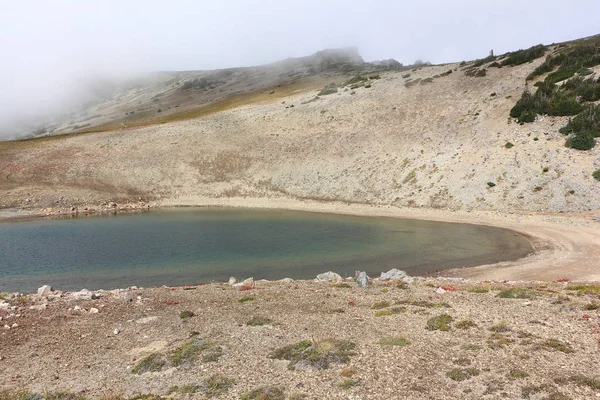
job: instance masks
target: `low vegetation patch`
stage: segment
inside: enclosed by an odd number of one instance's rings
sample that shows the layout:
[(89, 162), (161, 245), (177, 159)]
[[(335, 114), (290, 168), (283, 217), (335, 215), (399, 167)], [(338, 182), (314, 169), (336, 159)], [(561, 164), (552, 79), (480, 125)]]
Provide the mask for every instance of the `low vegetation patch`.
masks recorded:
[(600, 181), (600, 169), (599, 169), (595, 171), (594, 171), (592, 175), (595, 180)]
[(568, 384), (573, 384), (584, 387), (588, 387), (594, 390), (600, 390), (600, 380), (594, 378), (590, 378), (582, 375), (573, 375), (573, 376), (566, 378), (565, 377), (555, 378), (554, 382), (561, 385)]
[(200, 354), (202, 353), (202, 362), (213, 362), (218, 360), (222, 354), (222, 349), (220, 346), (216, 346), (203, 339), (194, 336), (193, 338), (179, 346), (168, 354), (167, 357), (171, 364), (175, 367), (192, 364), (196, 362)]
[(233, 386), (234, 380), (222, 374), (216, 373), (205, 379), (204, 384), (205, 389), (205, 393), (207, 397), (213, 397), (220, 396), (224, 394)]
[(447, 377), (454, 381), (458, 381), (458, 382), (470, 379), (471, 378), (480, 374), (480, 370), (473, 368), (468, 368), (464, 369), (458, 368), (454, 368), (446, 373)]
[(410, 343), (405, 337), (399, 336), (394, 336), (390, 337), (387, 337), (380, 339), (378, 343), (381, 345), (386, 346), (396, 346), (403, 347), (409, 345)]
[(256, 300), (255, 299), (255, 297), (250, 296), (246, 296), (236, 300), (240, 303), (243, 303)]
[(476, 323), (469, 319), (465, 319), (467, 320), (462, 320), (456, 323), (455, 326), (458, 329), (466, 330), (475, 327), (477, 327)]
[(242, 400), (285, 400), (284, 389), (276, 386), (265, 386), (263, 387), (257, 388), (243, 394), (240, 398)]
[(449, 331), (451, 322), (453, 321), (453, 317), (447, 314), (443, 314), (431, 318), (427, 321), (426, 328), (428, 330), (432, 330)]
[(512, 331), (511, 330), (511, 328), (504, 322), (500, 322), (496, 324), (494, 324), (491, 328), (490, 326), (490, 331), (497, 333), (508, 332)]
[(247, 325), (250, 326), (259, 326), (268, 325), (272, 323), (272, 320), (265, 317), (255, 316), (253, 317), (247, 321)]
[(501, 62), (501, 66), (515, 66), (530, 62), (545, 55), (546, 47), (540, 44), (524, 50), (520, 50), (513, 52), (509, 53), (507, 57)]
[(187, 311), (182, 311), (179, 315), (180, 319), (185, 319), (193, 317), (195, 314), (193, 312), (189, 311), (185, 310)]
[(520, 299), (533, 299), (536, 293), (531, 290), (522, 288), (511, 288), (498, 293), (497, 297), (501, 298)]
[(580, 294), (585, 294), (600, 295), (600, 285), (570, 285), (565, 289), (573, 291), (577, 291)]
[(306, 367), (317, 369), (328, 369), (331, 363), (340, 364), (344, 364), (349, 362), (350, 358), (354, 353), (355, 344), (347, 340), (329, 339), (318, 340), (320, 341), (305, 340), (292, 345), (285, 346), (274, 351), (269, 354), (269, 358), (286, 360), (290, 361), (288, 365), (288, 369), (293, 370)]
[(517, 379), (523, 379), (529, 377), (529, 374), (526, 372), (522, 370), (518, 369), (514, 369), (510, 371), (507, 376), (508, 378)]
[(327, 85), (316, 95), (321, 96), (323, 96), (333, 94), (338, 92), (338, 88), (337, 84), (333, 83), (331, 83)]
[(163, 357), (158, 353), (152, 353), (146, 357), (141, 360), (132, 368), (131, 373), (140, 375), (146, 372), (156, 372), (162, 370), (166, 363)]
[(564, 353), (574, 353), (575, 351), (569, 343), (564, 342), (560, 340), (551, 338), (552, 339), (547, 339), (542, 345), (549, 349), (553, 349)]
[(345, 389), (349, 389), (351, 388), (359, 385), (359, 381), (358, 380), (350, 379), (345, 379), (344, 381), (340, 382), (337, 386), (340, 388)]
[(388, 301), (381, 301), (374, 303), (372, 307), (370, 308), (375, 309), (381, 309), (385, 308), (390, 307), (391, 303)]

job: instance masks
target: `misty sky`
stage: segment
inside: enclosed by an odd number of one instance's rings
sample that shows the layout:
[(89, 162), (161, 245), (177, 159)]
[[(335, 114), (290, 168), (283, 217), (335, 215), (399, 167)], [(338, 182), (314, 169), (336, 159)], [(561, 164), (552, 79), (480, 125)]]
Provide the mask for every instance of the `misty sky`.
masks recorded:
[(185, 0), (156, 1), (150, 0), (50, 0), (29, 1), (0, 0), (0, 137), (4, 121), (34, 112), (53, 111), (79, 88), (81, 80), (91, 76), (111, 76), (140, 71), (207, 69), (264, 64), (292, 56), (304, 56), (325, 48), (356, 45), (366, 61), (393, 58), (406, 64), (420, 58), (435, 63), (468, 60), (486, 56), (492, 48), (497, 54), (541, 43), (548, 44), (600, 33), (600, 0), (581, 0), (574, 6), (563, 0), (509, 0), (402, 1), (300, 0), (296, 1), (246, 0), (197, 1)]

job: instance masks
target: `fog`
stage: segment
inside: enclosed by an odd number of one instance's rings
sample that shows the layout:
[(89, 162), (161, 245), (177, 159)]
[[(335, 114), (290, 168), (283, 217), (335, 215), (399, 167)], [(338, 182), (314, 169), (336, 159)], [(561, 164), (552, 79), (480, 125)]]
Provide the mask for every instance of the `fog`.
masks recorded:
[(12, 1), (0, 0), (0, 138), (7, 138), (39, 119), (73, 108), (86, 98), (90, 88), (108, 80), (117, 80), (150, 71), (210, 69), (264, 64), (289, 57), (308, 55), (326, 48), (356, 46), (366, 61), (391, 58), (407, 64), (419, 59), (436, 63), (469, 60), (486, 56), (492, 49), (498, 54), (541, 43), (548, 44), (597, 34), (600, 3), (596, 0), (582, 0), (575, 8), (563, 1), (535, 0), (506, 0), (502, 2), (464, 0), (451, 2), (436, 0), (425, 2), (382, 1), (358, 2), (335, 0), (272, 1), (242, 0), (207, 1), (95, 0)]

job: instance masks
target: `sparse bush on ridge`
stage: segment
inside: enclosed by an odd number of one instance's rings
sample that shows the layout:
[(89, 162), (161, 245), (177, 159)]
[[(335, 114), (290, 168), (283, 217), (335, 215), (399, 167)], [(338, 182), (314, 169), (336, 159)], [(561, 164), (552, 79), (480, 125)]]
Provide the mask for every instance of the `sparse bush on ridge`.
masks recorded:
[(501, 62), (501, 66), (515, 66), (530, 62), (534, 60), (543, 56), (546, 51), (546, 47), (540, 44), (524, 50), (520, 50), (513, 52), (509, 53), (506, 59)]

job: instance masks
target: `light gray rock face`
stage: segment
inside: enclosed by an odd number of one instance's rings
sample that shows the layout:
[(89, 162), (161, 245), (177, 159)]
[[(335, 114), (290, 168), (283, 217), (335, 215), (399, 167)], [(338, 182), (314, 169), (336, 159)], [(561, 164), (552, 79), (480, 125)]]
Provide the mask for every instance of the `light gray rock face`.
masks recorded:
[(37, 295), (41, 297), (46, 297), (52, 294), (53, 290), (53, 289), (51, 286), (47, 285), (43, 285), (42, 287), (38, 288)]
[(237, 283), (237, 279), (234, 277), (230, 277), (228, 281), (229, 286), (230, 285), (233, 285)]
[(357, 275), (356, 281), (359, 287), (367, 287), (369, 284), (369, 278), (365, 271), (361, 271), (363, 272), (358, 272)]
[(380, 280), (386, 281), (389, 280), (402, 280), (406, 282), (410, 282), (414, 279), (409, 276), (403, 271), (396, 269), (392, 269), (387, 272), (382, 272), (380, 278)]
[(334, 272), (330, 271), (317, 275), (317, 280), (321, 282), (342, 282), (343, 280), (341, 276)]

